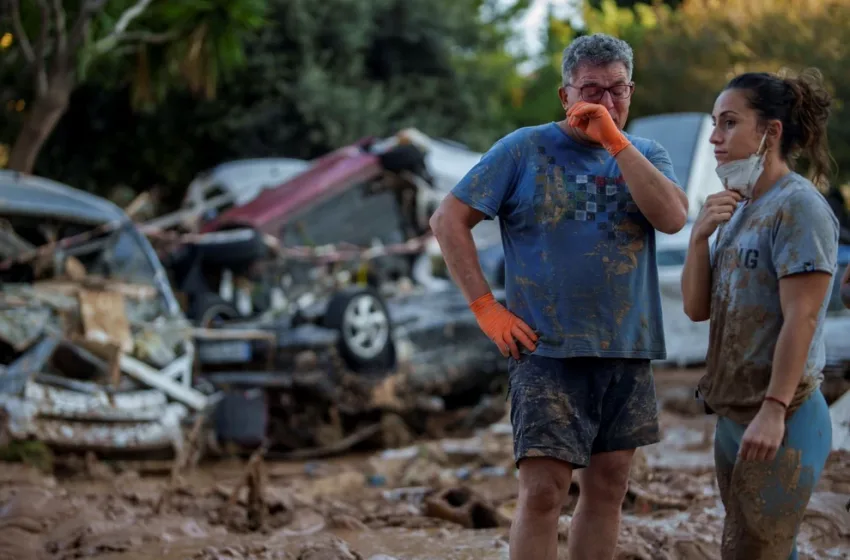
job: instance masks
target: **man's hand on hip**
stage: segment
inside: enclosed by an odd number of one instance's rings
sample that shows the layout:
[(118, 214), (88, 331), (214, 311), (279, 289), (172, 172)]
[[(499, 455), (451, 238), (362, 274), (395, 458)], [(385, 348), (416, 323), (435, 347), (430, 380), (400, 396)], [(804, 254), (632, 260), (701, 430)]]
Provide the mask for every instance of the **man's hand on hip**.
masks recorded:
[(613, 120), (607, 109), (602, 105), (583, 102), (578, 102), (569, 109), (567, 116), (569, 126), (579, 129), (589, 137), (603, 146), (613, 157), (631, 144)]
[(533, 352), (536, 348), (538, 337), (527, 324), (496, 301), (492, 294), (488, 292), (471, 303), (470, 307), (473, 312), (482, 331), (496, 344), (503, 356), (507, 357), (511, 355), (515, 359), (519, 359), (519, 351), (516, 342), (521, 342), (528, 350)]

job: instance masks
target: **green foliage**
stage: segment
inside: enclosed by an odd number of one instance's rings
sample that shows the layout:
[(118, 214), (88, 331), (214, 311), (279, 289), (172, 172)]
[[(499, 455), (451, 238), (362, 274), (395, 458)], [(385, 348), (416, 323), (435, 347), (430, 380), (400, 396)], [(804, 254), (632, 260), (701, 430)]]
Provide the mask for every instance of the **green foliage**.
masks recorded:
[(52, 473), (54, 465), (54, 456), (51, 450), (44, 443), (32, 440), (25, 441), (12, 441), (7, 444), (0, 447), (0, 461), (22, 463), (36, 468), (45, 473)]
[(253, 41), (248, 64), (229, 88), (226, 126), (236, 145), (249, 147), (254, 156), (286, 153), (306, 158), (365, 136), (387, 134), (405, 126), (415, 126), (435, 136), (451, 136), (479, 147), (492, 142), (494, 135), (507, 131), (510, 125), (499, 113), (507, 83), (516, 79), (516, 61), (503, 51), (508, 34), (500, 28), (516, 15), (517, 6), (493, 15), (491, 20), (482, 22), (478, 12), (483, 6), (479, 0), (444, 1), (364, 0), (357, 3), (339, 0), (317, 3), (310, 0), (274, 1), (269, 24)]
[(836, 100), (829, 130), (831, 148), (838, 165), (838, 180), (847, 180), (850, 167), (850, 116), (842, 102), (850, 92), (850, 81), (843, 67), (850, 48), (844, 38), (850, 25), (850, 4), (837, 0), (776, 0), (756, 3), (743, 0), (687, 0), (680, 11), (659, 14), (659, 24), (636, 45), (636, 79), (639, 85), (633, 103), (633, 114), (638, 115), (677, 111), (693, 111), (710, 112), (717, 95), (732, 76), (747, 71), (779, 71), (784, 68), (798, 71), (813, 66), (821, 69)]
[[(322, 3), (311, 0), (270, 0), (265, 25), (247, 34), (244, 66), (221, 80), (214, 99), (195, 101), (174, 89), (145, 113), (131, 112), (127, 97), (129, 91), (139, 92), (136, 82), (130, 89), (121, 64), (97, 66), (101, 78), (74, 94), (69, 113), (59, 124), (37, 171), (101, 193), (121, 182), (141, 189), (155, 184), (165, 186), (173, 203), (196, 173), (229, 158), (280, 156), (310, 158), (368, 135), (384, 135), (412, 125), (429, 134), (463, 141), (481, 150), (512, 128), (510, 90), (522, 84), (516, 67), (521, 60), (505, 51), (516, 32), (515, 20), (529, 4), (526, 0), (511, 3), (498, 0), (329, 0)], [(145, 50), (153, 68), (155, 48)], [(109, 89), (97, 88), (95, 84), (109, 84)], [(161, 60), (169, 60), (167, 53), (160, 52)]]
[[(649, 2), (645, 0), (616, 0), (615, 5), (620, 8), (637, 8), (651, 4), (662, 4), (675, 9), (682, 5), (684, 0), (661, 0)], [(599, 9), (609, 0), (589, 0), (585, 3), (591, 8), (595, 9)]]
[(834, 0), (776, 0), (760, 2), (745, 0), (684, 0), (678, 10), (671, 9), (671, 2), (661, 3), (616, 2), (612, 0), (585, 3), (583, 30), (572, 31), (564, 22), (551, 19), (547, 35), (546, 58), (523, 85), (519, 94), (525, 102), (511, 114), (515, 121), (524, 125), (562, 118), (562, 111), (555, 96), (560, 82), (559, 65), (562, 50), (577, 33), (605, 32), (628, 40), (635, 52), (635, 79), (637, 87), (631, 105), (630, 118), (661, 113), (694, 111), (710, 112), (717, 95), (731, 77), (741, 72), (755, 70), (778, 71), (785, 67), (796, 71), (813, 65), (822, 71), (834, 96), (834, 109), (829, 130), (830, 144), (839, 169), (838, 181), (850, 180), (850, 115), (843, 104), (850, 94), (850, 79), (844, 69), (850, 47), (845, 38), (850, 25), (850, 3)]
[[(129, 91), (144, 103), (140, 78), (129, 79), (126, 68), (140, 69), (139, 57), (147, 57), (148, 67), (166, 73), (159, 79), (155, 71), (147, 77), (148, 84), (172, 84), (183, 78), (189, 38), (181, 46), (150, 44), (144, 49), (104, 56), (92, 84), (108, 84), (110, 88), (85, 87), (74, 97), (70, 114), (60, 124), (39, 171), (93, 189), (124, 183), (140, 188), (156, 184), (169, 186), (174, 201), (197, 172), (229, 158), (270, 156), (313, 157), (367, 135), (382, 135), (412, 125), (433, 136), (453, 138), (481, 151), (512, 128), (564, 118), (557, 96), (562, 49), (577, 35), (601, 30), (627, 39), (636, 51), (635, 90), (630, 117), (678, 111), (710, 111), (716, 96), (731, 76), (744, 70), (820, 67), (836, 99), (830, 131), (831, 145), (844, 179), (850, 166), (850, 118), (842, 102), (850, 96), (850, 84), (843, 67), (850, 45), (843, 39), (850, 24), (850, 6), (838, 0), (686, 0), (675, 10), (672, 2), (647, 4), (601, 0), (595, 8), (585, 3), (581, 30), (551, 15), (544, 33), (545, 49), (526, 76), (516, 70), (523, 60), (505, 49), (517, 34), (516, 19), (528, 5), (526, 0), (510, 3), (493, 0), (269, 0), (265, 25), (239, 36), (246, 46), (242, 68), (221, 76), (216, 98), (198, 101), (181, 91), (156, 90), (149, 100), (164, 100), (144, 115), (130, 110)], [(243, 9), (252, 14), (251, 0), (194, 0), (179, 9), (200, 14), (200, 5), (210, 9), (202, 19)], [(178, 20), (185, 29), (201, 28), (178, 10), (166, 16), (153, 11), (137, 22), (139, 29), (158, 34)], [(99, 37), (110, 23), (104, 20), (92, 33)], [(234, 67), (239, 58), (213, 57), (231, 62), (220, 67)], [(205, 91), (207, 82), (199, 80), (191, 91)]]
[(182, 0), (178, 2), (155, 0), (131, 25), (123, 36), (114, 34), (122, 13), (136, 1), (109, 2), (112, 10), (103, 12), (95, 21), (93, 37), (80, 52), (82, 77), (93, 66), (98, 72), (94, 80), (113, 85), (132, 84), (134, 107), (148, 109), (162, 101), (173, 86), (186, 86), (191, 93), (208, 98), (214, 97), (221, 77), (228, 75), (245, 61), (243, 43), (247, 33), (257, 30), (265, 23), (267, 0)]
[[(20, 119), (9, 119), (17, 127), (8, 166), (22, 172), (31, 172), (46, 141), (65, 112), (74, 89), (85, 81), (112, 86), (129, 80), (133, 86), (133, 102), (135, 106), (150, 105), (162, 100), (169, 89), (179, 83), (185, 84), (192, 93), (213, 97), (221, 74), (230, 71), (243, 61), (242, 41), (244, 32), (258, 28), (263, 22), (266, 0), (183, 0), (176, 2), (161, 0), (67, 0), (39, 1), (5, 0), (4, 20), (15, 35), (11, 48), (3, 48), (4, 74), (8, 74), (10, 60), (30, 83), (13, 94), (30, 103)], [(130, 77), (123, 70), (129, 66), (135, 69)]]

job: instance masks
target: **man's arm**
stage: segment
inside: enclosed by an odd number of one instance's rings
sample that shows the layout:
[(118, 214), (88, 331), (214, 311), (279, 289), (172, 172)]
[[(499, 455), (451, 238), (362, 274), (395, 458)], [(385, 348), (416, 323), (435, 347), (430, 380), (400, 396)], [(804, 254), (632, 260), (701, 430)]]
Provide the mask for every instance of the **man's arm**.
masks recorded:
[(430, 220), (431, 227), (439, 243), (449, 272), (461, 290), (484, 333), (494, 342), (505, 357), (510, 355), (518, 360), (520, 352), (517, 341), (530, 351), (535, 351), (538, 337), (528, 325), (496, 301), (483, 275), (471, 232), (472, 228), (485, 217), (494, 218), (513, 191), (517, 178), (517, 163), (504, 142), (499, 140), (482, 158), (442, 202)]
[(846, 308), (850, 308), (850, 265), (849, 263), (846, 269), (845, 269), (841, 279), (840, 290), (840, 296), (843, 304)]
[(517, 179), (518, 165), (507, 144), (510, 140), (503, 139), (498, 141), (484, 154), (479, 162), (469, 171), (443, 200), (428, 222), (439, 244), (449, 272), (469, 303), (490, 292), (490, 288), (483, 274), (471, 232), (472, 228), (485, 218), (494, 219), (513, 192)]
[(446, 196), (430, 219), (430, 226), (438, 241), (449, 272), (469, 304), (489, 292), (490, 288), (483, 274), (471, 232), (472, 228), (487, 216), (464, 203), (451, 193)]
[(648, 159), (636, 148), (614, 122), (608, 110), (603, 105), (580, 102), (573, 105), (566, 114), (569, 126), (578, 128), (595, 141), (600, 143), (616, 160), (636, 205), (654, 228), (664, 233), (672, 234), (682, 230), (687, 220), (688, 202), (684, 192), (676, 183), (671, 161), (665, 149), (655, 141), (654, 151)]
[[(636, 148), (630, 144), (615, 156), (625, 181), (637, 206), (655, 229), (664, 233), (672, 234), (681, 230), (687, 221), (688, 201), (684, 192), (676, 183), (663, 173), (658, 162), (651, 161)], [(659, 159), (670, 160), (665, 151), (662, 158), (659, 154)]]

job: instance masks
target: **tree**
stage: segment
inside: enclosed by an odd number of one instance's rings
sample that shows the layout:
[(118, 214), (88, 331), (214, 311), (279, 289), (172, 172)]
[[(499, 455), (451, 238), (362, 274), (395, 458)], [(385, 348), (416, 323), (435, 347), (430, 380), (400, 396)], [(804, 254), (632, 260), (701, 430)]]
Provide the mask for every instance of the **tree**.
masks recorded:
[(796, 71), (813, 65), (822, 71), (835, 100), (829, 128), (830, 146), (838, 166), (836, 182), (850, 181), (850, 114), (843, 101), (850, 98), (850, 77), (845, 70), (850, 47), (845, 38), (850, 22), (850, 4), (839, 0), (773, 0), (769, 2), (753, 2), (749, 0), (684, 0), (678, 9), (671, 9), (668, 3), (629, 3), (610, 0), (586, 3), (583, 14), (584, 27), (574, 30), (566, 22), (551, 18), (547, 36), (547, 48), (536, 70), (517, 94), (524, 102), (512, 112), (519, 124), (536, 124), (561, 117), (562, 111), (554, 96), (560, 80), (559, 68), (561, 52), (571, 39), (581, 33), (604, 32), (626, 39), (634, 49), (636, 91), (631, 103), (630, 118), (669, 112), (710, 112), (717, 95), (732, 76), (747, 71), (778, 71), (785, 67)]
[(246, 156), (283, 155), (310, 158), (368, 135), (385, 135), (412, 125), (431, 135), (449, 137), (480, 148), (487, 146), (511, 127), (503, 111), (509, 85), (517, 79), (517, 59), (504, 51), (512, 32), (508, 26), (529, 3), (525, 0), (509, 3), (492, 0), (325, 0), (273, 0), (268, 25), (256, 33), (248, 50), (248, 63), (222, 90), (221, 97), (227, 101), (220, 137), (228, 137), (236, 152)]
[(636, 47), (636, 75), (640, 85), (640, 93), (635, 95), (633, 106), (637, 115), (679, 111), (710, 112), (716, 97), (732, 76), (747, 71), (779, 71), (785, 68), (796, 71), (813, 66), (821, 70), (835, 100), (829, 128), (830, 147), (838, 165), (836, 181), (844, 181), (850, 178), (850, 114), (843, 104), (850, 94), (850, 80), (845, 67), (850, 48), (845, 39), (850, 20), (850, 5), (840, 0), (776, 0), (756, 3), (745, 0), (724, 0), (722, 10), (717, 10), (718, 0), (686, 0), (680, 10), (661, 13), (652, 33), (647, 33)]
[(323, 3), (301, 0), (270, 0), (265, 24), (246, 35), (245, 63), (220, 81), (214, 99), (195, 100), (182, 90), (172, 90), (145, 111), (132, 111), (128, 99), (137, 90), (118, 63), (100, 66), (98, 79), (89, 79), (74, 92), (69, 110), (44, 147), (36, 172), (103, 195), (117, 183), (140, 189), (160, 184), (172, 204), (179, 202), (186, 184), (199, 172), (228, 159), (269, 156), (311, 158), (365, 136), (391, 134), (406, 126), (414, 126), (429, 134), (464, 142), (476, 149), (484, 149), (513, 127), (511, 92), (522, 83), (517, 68), (522, 59), (505, 51), (517, 30), (514, 22), (529, 2), (494, 0), (327, 0)]
[(31, 98), (9, 157), (8, 168), (31, 173), (41, 148), (67, 110), (71, 94), (80, 82), (98, 70), (115, 69), (133, 63), (134, 75), (118, 77), (132, 81), (138, 106), (161, 98), (178, 77), (194, 92), (209, 96), (214, 93), (219, 73), (229, 71), (242, 61), (242, 32), (258, 27), (263, 21), (265, 0), (200, 0), (173, 2), (162, 0), (36, 0), (32, 1), (4, 0), (14, 37), (13, 61), (23, 64), (31, 80)]
[[(615, 5), (620, 8), (633, 8), (637, 5), (644, 4), (642, 5), (654, 4), (664, 4), (674, 9), (679, 7), (685, 0), (623, 0), (616, 0)], [(602, 8), (606, 0), (588, 0), (587, 4), (589, 8), (598, 10)]]

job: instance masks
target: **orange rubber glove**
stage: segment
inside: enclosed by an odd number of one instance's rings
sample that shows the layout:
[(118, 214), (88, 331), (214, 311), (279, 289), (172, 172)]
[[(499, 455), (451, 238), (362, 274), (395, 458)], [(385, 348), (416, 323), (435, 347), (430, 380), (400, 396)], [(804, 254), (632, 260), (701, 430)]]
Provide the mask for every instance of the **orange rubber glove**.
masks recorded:
[(567, 111), (568, 125), (580, 130), (596, 142), (600, 144), (614, 157), (621, 151), (630, 145), (629, 141), (615, 123), (607, 109), (603, 105), (578, 102)]
[(538, 337), (527, 324), (496, 301), (492, 294), (488, 292), (471, 303), (470, 307), (473, 312), (482, 331), (496, 344), (503, 356), (507, 357), (511, 355), (515, 359), (519, 359), (519, 351), (516, 342), (520, 342), (530, 351), (534, 351)]

